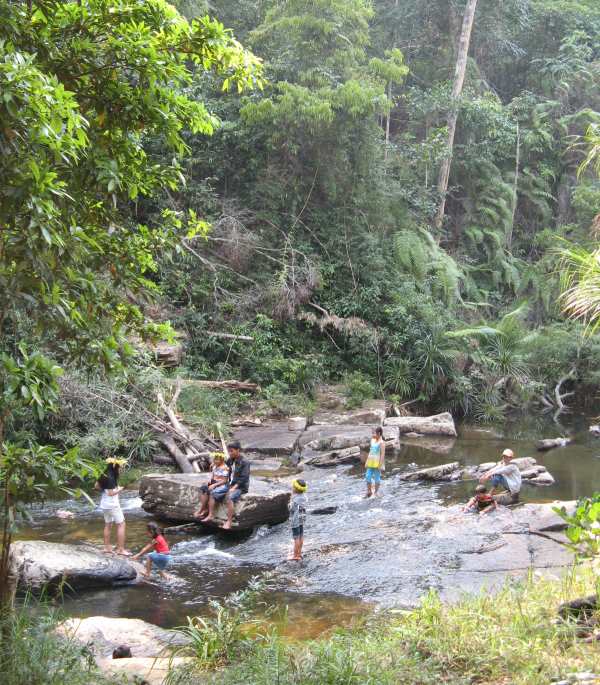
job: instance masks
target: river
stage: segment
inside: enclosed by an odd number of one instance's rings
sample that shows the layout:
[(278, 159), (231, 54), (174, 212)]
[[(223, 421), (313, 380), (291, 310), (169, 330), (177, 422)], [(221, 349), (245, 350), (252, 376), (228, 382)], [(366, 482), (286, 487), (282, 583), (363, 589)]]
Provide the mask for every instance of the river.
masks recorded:
[[(387, 606), (413, 606), (426, 591), (434, 589), (447, 599), (485, 587), (490, 581), (501, 582), (504, 576), (464, 570), (457, 552), (456, 531), (460, 531), (462, 519), (458, 505), (469, 497), (474, 484), (465, 482), (430, 485), (403, 482), (397, 475), (416, 464), (423, 467), (455, 461), (468, 465), (497, 460), (503, 448), (509, 446), (520, 456), (535, 456), (557, 479), (550, 487), (523, 486), (522, 502), (568, 500), (592, 494), (600, 484), (600, 440), (586, 432), (591, 420), (573, 416), (564, 426), (577, 438), (573, 444), (544, 453), (535, 452), (535, 439), (560, 435), (555, 424), (543, 418), (518, 419), (498, 428), (460, 428), (458, 440), (443, 455), (415, 445), (405, 445), (388, 459), (381, 497), (365, 501), (362, 468), (306, 469), (303, 476), (309, 483), (309, 508), (338, 507), (332, 515), (309, 515), (306, 528), (305, 559), (301, 564), (284, 561), (290, 547), (289, 524), (259, 528), (247, 537), (170, 535), (174, 561), (170, 571), (179, 580), (172, 585), (140, 584), (108, 590), (99, 590), (63, 599), (65, 614), (83, 617), (97, 615), (140, 618), (164, 627), (183, 625), (187, 616), (206, 613), (209, 601), (245, 587), (251, 577), (274, 571), (274, 589), (268, 593), (268, 603), (278, 609), (272, 619), (288, 637), (313, 637), (334, 626), (348, 624), (371, 604)], [(18, 537), (59, 542), (102, 542), (102, 521), (99, 512), (82, 501), (60, 501), (33, 509), (33, 524), (21, 530)], [(136, 489), (130, 489), (121, 498), (127, 522), (127, 545), (136, 551), (146, 542), (145, 525), (151, 518), (143, 512)], [(52, 513), (61, 507), (77, 513), (73, 520), (59, 520)], [(439, 534), (443, 530), (453, 530), (453, 535)]]

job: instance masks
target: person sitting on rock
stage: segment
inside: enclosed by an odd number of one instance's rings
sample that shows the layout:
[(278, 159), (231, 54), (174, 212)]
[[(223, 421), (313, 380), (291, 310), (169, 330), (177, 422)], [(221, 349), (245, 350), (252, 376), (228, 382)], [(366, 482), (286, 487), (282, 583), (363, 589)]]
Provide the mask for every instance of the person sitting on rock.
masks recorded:
[(511, 462), (514, 458), (514, 452), (510, 449), (505, 449), (502, 454), (502, 460), (495, 466), (484, 474), (480, 479), (480, 484), (489, 481), (492, 487), (489, 494), (492, 496), (497, 488), (502, 487), (510, 493), (511, 502), (514, 503), (518, 502), (522, 483), (521, 473), (517, 465)]
[(477, 512), (482, 515), (484, 514), (488, 514), (497, 509), (497, 503), (484, 485), (478, 485), (475, 489), (475, 494), (463, 508), (463, 513), (473, 512)]
[(194, 517), (202, 519), (208, 516), (212, 517), (209, 505), (210, 494), (216, 489), (225, 487), (226, 489), (222, 490), (223, 495), (228, 491), (229, 485), (230, 468), (225, 464), (225, 458), (222, 452), (217, 452), (212, 455), (212, 464), (211, 477), (208, 483), (200, 488), (200, 505), (198, 509), (194, 514)]
[(250, 463), (241, 455), (241, 445), (239, 441), (233, 441), (228, 446), (230, 457), (226, 464), (231, 469), (230, 486), (226, 496), (227, 508), (227, 520), (223, 527), (225, 530), (231, 529), (234, 513), (234, 505), (240, 498), (244, 494), (248, 492), (250, 479)]
[(226, 500), (227, 508), (227, 519), (222, 529), (228, 530), (231, 529), (234, 515), (234, 504), (240, 499), (241, 495), (247, 493), (249, 488), (250, 472), (250, 463), (241, 456), (241, 445), (238, 441), (234, 441), (227, 446), (230, 456), (225, 465), (230, 469), (229, 483), (215, 488), (209, 492), (209, 511), (208, 516), (201, 520), (204, 524), (214, 521), (214, 511), (218, 502)]

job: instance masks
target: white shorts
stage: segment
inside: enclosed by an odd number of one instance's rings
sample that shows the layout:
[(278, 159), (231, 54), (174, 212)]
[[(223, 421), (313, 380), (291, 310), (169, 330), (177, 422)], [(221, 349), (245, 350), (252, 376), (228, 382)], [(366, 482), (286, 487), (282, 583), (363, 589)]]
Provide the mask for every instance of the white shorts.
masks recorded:
[(118, 525), (124, 522), (124, 516), (120, 506), (106, 509), (102, 509), (103, 514), (105, 523), (114, 523)]

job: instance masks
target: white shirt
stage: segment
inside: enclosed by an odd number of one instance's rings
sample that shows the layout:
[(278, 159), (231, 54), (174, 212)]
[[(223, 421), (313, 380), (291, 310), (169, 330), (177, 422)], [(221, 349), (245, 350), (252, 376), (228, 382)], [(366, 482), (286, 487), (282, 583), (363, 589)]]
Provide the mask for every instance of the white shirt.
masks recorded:
[(119, 498), (118, 494), (113, 495), (109, 495), (107, 490), (102, 490), (100, 504), (100, 509), (112, 509), (120, 506)]
[(516, 494), (520, 492), (522, 481), (521, 473), (517, 465), (509, 462), (507, 465), (502, 461), (489, 472), (492, 475), (498, 474), (504, 476), (511, 494)]

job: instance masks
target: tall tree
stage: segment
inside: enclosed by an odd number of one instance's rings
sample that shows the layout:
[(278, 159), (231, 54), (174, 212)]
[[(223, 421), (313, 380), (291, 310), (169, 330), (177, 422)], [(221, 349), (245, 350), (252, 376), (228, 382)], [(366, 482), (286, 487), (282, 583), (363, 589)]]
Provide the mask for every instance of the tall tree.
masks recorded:
[(436, 228), (440, 230), (442, 226), (445, 212), (446, 198), (453, 154), (454, 141), (458, 117), (459, 101), (463, 88), (472, 29), (478, 0), (468, 0), (465, 8), (459, 42), (452, 93), (452, 99), (447, 123), (448, 127), (447, 150), (439, 171), (438, 180), (438, 191), (440, 198), (435, 221)]
[[(0, 0), (0, 314), (0, 525), (3, 531), (0, 552), (0, 608), (10, 606), (15, 583), (8, 583), (8, 559), (13, 529), (20, 504), (45, 495), (49, 486), (63, 486), (76, 459), (49, 448), (29, 446), (26, 438), (20, 439), (14, 425), (23, 416), (42, 420), (55, 404), (60, 361), (83, 362), (90, 368), (117, 368), (128, 352), (127, 335), (134, 332), (151, 335), (157, 328), (145, 320), (140, 305), (153, 289), (154, 255), (159, 251), (174, 248), (182, 231), (203, 231), (207, 227), (196, 219), (165, 212), (155, 224), (139, 225), (132, 202), (165, 189), (175, 190), (183, 183), (179, 160), (188, 150), (181, 133), (186, 129), (209, 135), (218, 122), (201, 101), (190, 98), (186, 90), (193, 74), (193, 64), (222, 78), (225, 89), (233, 83), (241, 90), (259, 78), (260, 64), (218, 22), (205, 17), (189, 22), (164, 0), (79, 0), (31, 0), (26, 4)], [(144, 148), (148, 136), (163, 141), (172, 154), (165, 160), (153, 159)]]

